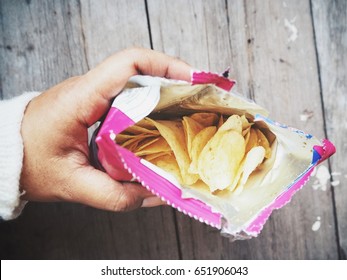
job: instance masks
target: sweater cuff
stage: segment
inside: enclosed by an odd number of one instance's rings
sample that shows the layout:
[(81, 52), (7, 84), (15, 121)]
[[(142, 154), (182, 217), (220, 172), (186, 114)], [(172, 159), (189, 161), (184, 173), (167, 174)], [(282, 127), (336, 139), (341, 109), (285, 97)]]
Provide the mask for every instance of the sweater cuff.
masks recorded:
[(4, 100), (0, 102), (0, 219), (7, 220), (16, 218), (21, 212), (26, 203), (26, 201), (20, 199), (21, 195), (19, 185), (20, 177), (23, 161), (23, 142), (21, 134), (21, 125), (25, 109), (27, 105), (32, 99), (40, 94), (40, 92), (28, 92), (9, 100)]

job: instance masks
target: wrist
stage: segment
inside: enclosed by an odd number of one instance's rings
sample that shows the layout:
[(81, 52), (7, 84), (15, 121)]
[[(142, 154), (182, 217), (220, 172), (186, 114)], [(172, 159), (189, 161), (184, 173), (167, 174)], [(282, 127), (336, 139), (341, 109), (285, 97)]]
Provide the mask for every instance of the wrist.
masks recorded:
[(23, 157), (23, 143), (20, 131), (21, 131), (21, 125), (25, 109), (28, 103), (40, 93), (37, 92), (28, 92), (18, 97), (0, 102), (0, 185), (0, 215), (4, 220), (8, 220), (17, 217), (20, 213), (26, 202), (20, 199), (21, 193), (19, 186)]

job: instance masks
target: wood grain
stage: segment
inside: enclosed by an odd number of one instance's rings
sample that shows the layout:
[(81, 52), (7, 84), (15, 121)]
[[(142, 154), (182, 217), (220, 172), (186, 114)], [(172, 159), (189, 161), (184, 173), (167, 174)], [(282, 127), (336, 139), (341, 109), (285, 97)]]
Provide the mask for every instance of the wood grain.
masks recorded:
[[(252, 47), (251, 68), (255, 100), (269, 109), (273, 118), (288, 125), (299, 128), (320, 138), (324, 137), (324, 128), (319, 87), (319, 78), (317, 69), (314, 40), (309, 1), (294, 1), (269, 3), (261, 5), (257, 0), (251, 5), (247, 2), (246, 10), (250, 36), (253, 40)], [(286, 234), (286, 241), (282, 238), (271, 239), (271, 245), (281, 250), (290, 245), (290, 254), (278, 254), (276, 258), (324, 259), (337, 258), (335, 229), (331, 191), (314, 191), (312, 187), (313, 179), (305, 188), (296, 195), (290, 204), (279, 211), (273, 220), (278, 228)], [(314, 112), (312, 117), (305, 122), (301, 121), (299, 116), (306, 111)], [(313, 231), (312, 226), (319, 215), (321, 219), (321, 228), (317, 231)]]
[(1, 74), (1, 91), (4, 98), (8, 98), (14, 96), (19, 95), (25, 91), (36, 90), (41, 91), (67, 78), (72, 75), (82, 74), (87, 69), (83, 53), (83, 43), (80, 23), (78, 6), (76, 2), (58, 3), (55, 1), (46, 1), (40, 4), (34, 0), (30, 5), (23, 1), (8, 1), (0, 1), (1, 25), (1, 46), (0, 50), (1, 60), (0, 68)]
[(330, 159), (332, 175), (332, 180), (340, 183), (333, 188), (336, 208), (336, 214), (338, 229), (340, 258), (347, 259), (347, 161), (345, 160), (347, 155), (347, 146), (346, 142), (347, 128), (345, 117), (347, 109), (347, 101), (346, 97), (347, 85), (346, 67), (347, 63), (347, 5), (346, 1), (318, 1), (314, 0), (312, 3), (312, 10), (319, 65), (320, 78), (322, 94), (324, 102), (324, 109), (326, 121), (326, 131), (328, 138), (336, 145), (337, 153)]
[[(319, 85), (312, 26), (308, 1), (296, 1), (284, 6), (282, 2), (261, 3), (256, 1), (179, 1), (171, 2), (154, 0), (148, 2), (154, 48), (182, 57), (199, 68), (209, 67), (212, 71), (221, 70), (227, 65), (237, 66), (233, 73), (241, 81), (240, 89), (270, 110), (273, 118), (290, 125), (299, 127), (320, 137), (324, 136)], [(314, 259), (337, 258), (333, 210), (331, 192), (315, 192), (309, 185), (296, 195), (290, 205), (274, 213), (258, 239), (230, 244), (214, 230), (178, 214), (182, 257), (190, 259), (201, 258), (255, 258), (278, 259)], [(293, 43), (288, 41), (290, 34), (285, 27), (285, 19), (293, 22), (300, 33)], [(305, 109), (317, 112), (307, 123), (300, 122), (299, 116)], [(318, 232), (313, 232), (311, 228), (317, 216), (322, 218), (322, 226)]]
[[(2, 34), (1, 53), (1, 76), (2, 92), (5, 98), (20, 94), (29, 89), (42, 90), (72, 75), (82, 74), (87, 71), (89, 66), (94, 66), (105, 57), (118, 50), (135, 44), (149, 47), (149, 40), (145, 10), (143, 1), (95, 1), (91, 2), (65, 1), (49, 1), (44, 6), (34, 1), (27, 5), (24, 1), (1, 1)], [(62, 259), (178, 259), (178, 249), (176, 237), (173, 210), (168, 207), (152, 209), (143, 209), (130, 213), (108, 213), (87, 207), (62, 203), (50, 204), (42, 204), (30, 203), (20, 218), (0, 225), (0, 253), (2, 258)]]
[(134, 46), (150, 48), (149, 34), (147, 24), (146, 14), (144, 1), (140, 0), (130, 1), (123, 0), (111, 1), (105, 0), (99, 1), (81, 0), (81, 20), (83, 35), (85, 42), (85, 51), (88, 63), (91, 68), (95, 66), (104, 59), (117, 51)]

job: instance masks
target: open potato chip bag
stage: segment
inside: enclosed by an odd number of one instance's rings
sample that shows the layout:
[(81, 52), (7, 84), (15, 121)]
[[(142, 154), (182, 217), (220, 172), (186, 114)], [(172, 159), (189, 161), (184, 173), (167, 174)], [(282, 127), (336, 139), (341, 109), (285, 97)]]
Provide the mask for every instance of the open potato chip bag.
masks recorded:
[(125, 181), (138, 181), (145, 187), (177, 210), (211, 226), (221, 229), (222, 233), (235, 239), (247, 239), (258, 235), (266, 221), (274, 209), (278, 209), (288, 203), (295, 192), (301, 188), (309, 178), (311, 172), (315, 166), (335, 152), (334, 145), (327, 140), (320, 141), (314, 137), (303, 132), (277, 123), (267, 118), (268, 112), (260, 106), (231, 90), (234, 82), (218, 74), (195, 71), (192, 75), (192, 84), (185, 82), (145, 76), (135, 76), (130, 79), (131, 86), (125, 88), (114, 100), (109, 112), (91, 143), (92, 154), (97, 165), (115, 179)]

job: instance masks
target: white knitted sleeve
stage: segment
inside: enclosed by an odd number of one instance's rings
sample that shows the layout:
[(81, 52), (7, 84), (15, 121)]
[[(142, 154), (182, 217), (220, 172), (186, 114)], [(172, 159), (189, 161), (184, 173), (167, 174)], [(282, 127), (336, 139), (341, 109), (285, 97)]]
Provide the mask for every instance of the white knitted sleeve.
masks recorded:
[(21, 124), (25, 109), (29, 101), (41, 93), (38, 92), (28, 92), (12, 99), (0, 101), (0, 219), (7, 220), (15, 218), (20, 214), (25, 205), (26, 201), (20, 199), (20, 194), (19, 183), (23, 159), (23, 143), (20, 131), (21, 129)]

